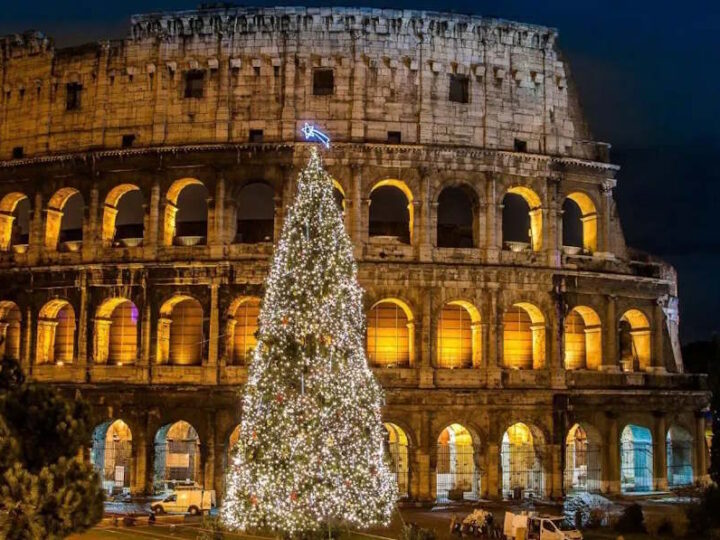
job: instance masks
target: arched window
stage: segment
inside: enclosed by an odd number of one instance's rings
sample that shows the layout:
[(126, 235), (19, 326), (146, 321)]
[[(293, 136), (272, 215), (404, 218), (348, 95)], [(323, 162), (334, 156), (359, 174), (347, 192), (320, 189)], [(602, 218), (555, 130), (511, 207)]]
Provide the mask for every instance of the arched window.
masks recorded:
[(524, 369), (542, 369), (545, 365), (545, 321), (541, 311), (533, 305), (528, 303), (518, 303), (509, 308), (503, 316), (503, 363), (505, 368)]
[(689, 432), (683, 428), (678, 426), (671, 426), (667, 433), (666, 440), (667, 472), (668, 486), (673, 488), (692, 485), (694, 480), (693, 475), (693, 439)]
[(437, 488), (436, 495), (438, 502), (445, 502), (451, 500), (473, 500), (477, 498), (479, 493), (479, 479), (475, 465), (473, 437), (467, 428), (459, 424), (452, 424), (443, 430), (437, 439), (437, 461), (436, 470), (437, 480), (436, 484)]
[(193, 485), (200, 481), (200, 440), (197, 432), (193, 426), (182, 420), (171, 424), (165, 425), (157, 431), (154, 442), (155, 457), (154, 462), (154, 487), (157, 492), (168, 491), (178, 484)]
[(264, 182), (253, 182), (243, 186), (238, 195), (236, 243), (251, 244), (265, 242), (272, 242), (274, 237), (274, 223), (275, 205), (273, 188)]
[(132, 465), (133, 461), (132, 452), (132, 435), (129, 426), (121, 420), (107, 422), (96, 427), (93, 433), (92, 444), (90, 459), (101, 479), (103, 489), (111, 494), (121, 492), (130, 487)]
[(476, 245), (474, 232), (476, 228), (475, 223), (475, 199), (474, 195), (468, 186), (453, 186), (444, 188), (438, 197), (437, 218), (437, 247), (464, 248), (471, 248)]
[(593, 309), (585, 306), (579, 306), (572, 309), (565, 319), (564, 326), (565, 346), (564, 361), (565, 369), (585, 369), (598, 370), (602, 362), (602, 345), (601, 326), (599, 317)]
[(248, 365), (252, 358), (252, 354), (257, 342), (255, 335), (258, 329), (258, 319), (260, 307), (260, 299), (256, 297), (244, 297), (233, 302), (229, 310), (229, 315), (227, 333), (228, 365)]
[(563, 246), (574, 247), (581, 248), (585, 253), (592, 254), (597, 250), (597, 212), (593, 202), (588, 195), (580, 192), (576, 192), (568, 195), (563, 204)]
[(134, 247), (142, 244), (144, 233), (144, 198), (139, 188), (132, 184), (122, 184), (113, 188), (106, 197), (103, 213), (102, 235), (103, 245), (108, 246), (113, 245), (127, 247)]
[(368, 315), (367, 326), (367, 333), (368, 355), (370, 364), (375, 367), (405, 367), (410, 364), (412, 356), (411, 344), (414, 338), (414, 332), (411, 313), (408, 307), (402, 302), (398, 300), (388, 299), (379, 302), (373, 306)]
[(13, 247), (18, 246), (15, 250), (24, 251), (20, 246), (24, 246), (26, 248), (29, 242), (30, 218), (30, 200), (25, 194), (17, 192), (6, 194), (0, 201), (0, 251), (8, 251)]
[(602, 486), (601, 461), (602, 457), (600, 436), (595, 430), (589, 431), (579, 424), (575, 424), (569, 431), (566, 438), (565, 457), (565, 472), (564, 479), (566, 492), (599, 492)]
[(201, 304), (195, 299), (189, 296), (177, 295), (165, 302), (160, 311), (160, 317), (158, 321), (158, 346), (157, 358), (159, 363), (164, 364), (189, 366), (190, 365), (201, 365), (203, 353), (203, 310)]
[(406, 244), (412, 244), (413, 213), (412, 194), (405, 183), (397, 180), (384, 180), (375, 185), (370, 195), (369, 222), (369, 236), (384, 240), (397, 241)]
[(344, 213), (346, 204), (345, 203), (346, 195), (345, 197), (345, 192), (341, 184), (337, 180), (333, 179), (333, 197), (340, 211)]
[(651, 334), (648, 319), (640, 310), (635, 309), (631, 309), (624, 313), (620, 320), (618, 336), (620, 348), (620, 358), (623, 370), (628, 372), (635, 371), (644, 371), (651, 367)]
[(95, 362), (101, 364), (116, 365), (120, 366), (134, 363), (137, 357), (138, 320), (139, 316), (137, 307), (129, 300), (122, 298), (113, 298), (105, 301), (98, 309), (95, 321), (94, 344)]
[(174, 245), (189, 246), (202, 244), (206, 243), (207, 237), (208, 203), (209, 193), (206, 187), (199, 180), (192, 178), (185, 178), (174, 182), (167, 193), (164, 221), (164, 246)]
[(542, 250), (542, 216), (541, 201), (539, 197), (533, 190), (523, 187), (514, 187), (509, 189), (503, 200), (502, 224), (503, 238), (503, 248), (515, 251), (522, 251), (527, 249), (528, 247), (534, 251)]
[(46, 223), (45, 246), (50, 250), (79, 251), (83, 238), (84, 200), (79, 191), (73, 188), (61, 188), (49, 200), (46, 212)]
[(407, 497), (409, 492), (409, 473), (408, 438), (403, 429), (393, 423), (385, 423), (386, 434), (385, 449), (390, 462), (390, 468), (396, 479), (398, 490), (398, 497), (402, 499)]
[(74, 358), (75, 312), (67, 300), (55, 299), (44, 305), (39, 314), (37, 333), (36, 362), (40, 364), (54, 364), (58, 365), (71, 364)]
[(648, 428), (636, 425), (627, 425), (621, 435), (621, 492), (646, 492), (653, 490), (653, 445), (652, 434)]
[(13, 301), (0, 301), (0, 358), (9, 358), (20, 361), (21, 328), (22, 316), (19, 308)]
[(460, 301), (453, 301), (443, 305), (438, 323), (437, 357), (437, 366), (444, 368), (467, 368), (479, 365), (480, 361), (480, 322), (478, 310), (471, 303)]
[[(535, 436), (532, 429), (524, 423), (516, 423), (508, 428), (503, 436), (501, 453), (502, 475), (502, 492), (505, 497), (516, 499), (521, 499), (526, 497), (541, 498), (544, 494), (544, 470), (542, 440)], [(533, 430), (538, 434), (538, 430)]]

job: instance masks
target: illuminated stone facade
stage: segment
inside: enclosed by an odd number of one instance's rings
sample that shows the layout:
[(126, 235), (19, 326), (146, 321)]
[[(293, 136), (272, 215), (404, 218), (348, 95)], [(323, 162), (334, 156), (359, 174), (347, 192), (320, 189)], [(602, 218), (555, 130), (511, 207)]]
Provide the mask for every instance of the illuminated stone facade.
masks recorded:
[[(129, 39), (56, 50), (40, 33), (2, 38), (0, 124), (0, 330), (5, 354), (19, 358), (31, 378), (80, 392), (92, 402), (98, 425), (91, 456), (109, 484), (139, 493), (185, 477), (220, 490), (228, 448), (239, 419), (237, 388), (245, 379), (268, 262), (308, 148), (299, 134), (304, 121), (314, 121), (332, 135), (333, 147), (324, 153), (356, 252), (368, 309), (368, 354), (387, 393), (389, 454), (397, 469), (401, 495), (417, 501), (462, 497), (559, 496), (569, 490), (640, 490), (706, 480), (704, 409), (709, 401), (703, 377), (684, 374), (679, 348), (676, 277), (671, 267), (626, 247), (612, 196), (618, 167), (609, 163), (608, 146), (591, 140), (553, 29), (478, 17), (393, 10), (277, 8), (235, 9), (134, 16)], [(520, 236), (509, 222), (520, 219)]]

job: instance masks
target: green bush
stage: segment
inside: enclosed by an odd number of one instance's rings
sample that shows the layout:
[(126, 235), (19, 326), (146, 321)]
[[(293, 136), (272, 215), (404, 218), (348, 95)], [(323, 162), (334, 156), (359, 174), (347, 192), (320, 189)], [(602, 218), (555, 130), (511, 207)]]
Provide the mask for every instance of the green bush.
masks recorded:
[(646, 532), (643, 513), (640, 505), (636, 503), (625, 508), (625, 509), (615, 525), (615, 529), (619, 532), (624, 533), (642, 533)]

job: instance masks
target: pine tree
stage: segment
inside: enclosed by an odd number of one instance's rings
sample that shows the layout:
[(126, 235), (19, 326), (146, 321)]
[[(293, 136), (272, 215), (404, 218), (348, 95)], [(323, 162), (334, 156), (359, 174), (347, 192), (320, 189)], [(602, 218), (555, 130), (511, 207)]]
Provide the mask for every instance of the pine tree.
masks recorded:
[(290, 208), (274, 257), (259, 318), (258, 340), (244, 391), (240, 435), (226, 480), (226, 494), (221, 518), (233, 529), (271, 530), (289, 535), (335, 524), (363, 527), (389, 522), (398, 488), (383, 455), (384, 428), (380, 417), (384, 396), (367, 363), (364, 347), (364, 311), (352, 246), (333, 195), (331, 179), (323, 169), (319, 155), (313, 147), (307, 167), (300, 173), (296, 199)]

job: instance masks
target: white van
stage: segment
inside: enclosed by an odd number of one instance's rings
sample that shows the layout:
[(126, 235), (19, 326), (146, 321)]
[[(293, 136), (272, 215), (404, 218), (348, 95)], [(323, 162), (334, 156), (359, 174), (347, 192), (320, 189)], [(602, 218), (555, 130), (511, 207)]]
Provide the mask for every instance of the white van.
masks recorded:
[(507, 540), (514, 540), (517, 538), (523, 538), (527, 540), (582, 540), (583, 536), (581, 532), (576, 529), (561, 516), (553, 516), (539, 515), (534, 512), (523, 512), (516, 514), (509, 511), (505, 513), (504, 530), (504, 535)]
[(216, 499), (215, 490), (206, 490), (198, 488), (183, 488), (179, 486), (176, 490), (172, 492), (161, 501), (152, 504), (151, 508), (156, 514), (173, 513), (188, 513), (192, 515), (198, 515), (209, 511), (216, 506)]

